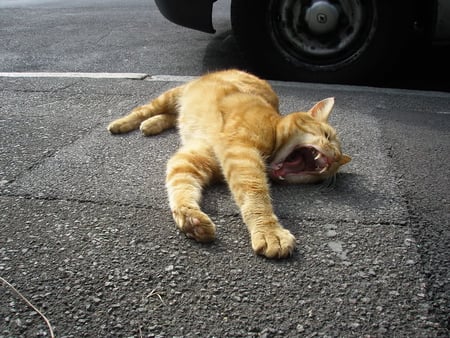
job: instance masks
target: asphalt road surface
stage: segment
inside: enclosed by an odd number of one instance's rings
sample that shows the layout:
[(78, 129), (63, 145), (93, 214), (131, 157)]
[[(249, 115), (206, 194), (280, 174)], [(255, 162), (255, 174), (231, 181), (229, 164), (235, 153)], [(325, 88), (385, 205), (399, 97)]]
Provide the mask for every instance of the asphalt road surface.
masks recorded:
[[(224, 184), (209, 188), (202, 206), (218, 226), (218, 238), (212, 245), (198, 245), (177, 232), (168, 209), (164, 183), (165, 163), (179, 143), (175, 130), (149, 139), (136, 132), (114, 138), (105, 130), (108, 122), (167, 89), (207, 70), (244, 65), (229, 31), (227, 3), (218, 0), (214, 14), (218, 35), (212, 36), (173, 25), (162, 18), (152, 1), (4, 1), (0, 2), (0, 156), (0, 313), (0, 337), (49, 337), (49, 330), (43, 318), (3, 281), (10, 283), (48, 319), (56, 337), (448, 337), (449, 297), (449, 200), (450, 95), (444, 91), (427, 91), (330, 85), (272, 82), (280, 98), (282, 112), (309, 108), (314, 102), (333, 95), (337, 100), (332, 119), (353, 162), (345, 167), (332, 191), (316, 186), (272, 186), (273, 203), (280, 220), (298, 238), (298, 248), (292, 259), (271, 261), (252, 254), (248, 234)], [(148, 74), (137, 81), (125, 78), (17, 77), (9, 77), (8, 72), (128, 72)], [(422, 89), (435, 87), (432, 82)]]

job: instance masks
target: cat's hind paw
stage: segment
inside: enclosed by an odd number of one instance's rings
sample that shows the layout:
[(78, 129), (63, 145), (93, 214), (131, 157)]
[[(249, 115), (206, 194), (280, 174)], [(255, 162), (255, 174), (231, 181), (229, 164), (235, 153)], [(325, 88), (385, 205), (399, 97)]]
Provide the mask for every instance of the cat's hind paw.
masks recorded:
[(252, 243), (252, 247), (255, 253), (265, 256), (268, 258), (285, 258), (290, 256), (294, 250), (296, 241), (295, 237), (286, 229), (280, 226), (280, 227), (265, 229), (259, 229), (252, 233), (251, 237)]
[(158, 134), (167, 129), (174, 127), (176, 125), (177, 115), (164, 114), (166, 115), (157, 115), (150, 118), (144, 121), (140, 125), (140, 130), (145, 136), (149, 136)]
[(215, 237), (216, 226), (206, 214), (199, 210), (187, 207), (182, 207), (178, 209), (173, 211), (173, 216), (176, 223), (180, 230), (185, 233), (187, 237), (192, 238), (199, 242), (203, 242), (204, 243), (213, 241)]

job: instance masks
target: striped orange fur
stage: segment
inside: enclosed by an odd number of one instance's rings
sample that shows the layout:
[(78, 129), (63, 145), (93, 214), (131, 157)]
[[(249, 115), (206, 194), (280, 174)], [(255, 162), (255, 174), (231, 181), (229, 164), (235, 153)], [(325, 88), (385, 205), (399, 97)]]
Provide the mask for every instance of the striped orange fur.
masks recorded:
[(283, 117), (278, 112), (278, 97), (267, 82), (252, 75), (238, 70), (228, 70), (208, 74), (179, 87), (173, 88), (147, 104), (136, 108), (128, 115), (110, 123), (108, 130), (114, 134), (127, 132), (139, 128), (146, 135), (155, 135), (166, 129), (178, 126), (182, 146), (167, 163), (166, 184), (170, 207), (176, 224), (187, 236), (201, 242), (209, 242), (215, 238), (215, 224), (200, 208), (202, 189), (214, 180), (224, 177), (249, 231), (253, 250), (258, 254), (271, 258), (282, 258), (291, 255), (295, 246), (295, 237), (279, 223), (271, 203), (268, 178), (289, 183), (306, 183), (319, 181), (334, 176), (340, 166), (350, 161), (350, 157), (342, 153), (335, 131), (328, 123), (328, 118), (334, 103), (334, 98), (323, 99), (307, 112), (295, 112)]

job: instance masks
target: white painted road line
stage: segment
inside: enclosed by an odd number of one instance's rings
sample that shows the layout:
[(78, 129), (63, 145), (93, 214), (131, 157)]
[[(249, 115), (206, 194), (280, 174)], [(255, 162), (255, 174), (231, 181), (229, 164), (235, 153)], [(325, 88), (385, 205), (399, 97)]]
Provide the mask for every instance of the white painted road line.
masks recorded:
[(142, 80), (149, 76), (148, 74), (142, 73), (98, 73), (76, 72), (0, 72), (0, 77), (25, 78), (85, 78), (108, 79), (129, 79)]
[(195, 79), (199, 77), (197, 76), (186, 76), (168, 75), (153, 75), (148, 77), (144, 80), (149, 81), (153, 81), (172, 82), (187, 82)]
[[(107, 73), (71, 72), (0, 72), (0, 77), (19, 78), (81, 78), (104, 79), (121, 79), (142, 80), (154, 82), (187, 82), (199, 77), (197, 76), (162, 75), (151, 75), (144, 73)], [(446, 92), (428, 91), (390, 88), (384, 88), (335, 84), (307, 83), (268, 80), (274, 86), (290, 87), (311, 89), (311, 88), (327, 90), (336, 89), (337, 85), (341, 91), (354, 92), (361, 92), (391, 94), (400, 95), (415, 96), (432, 97), (449, 98), (450, 94)], [(448, 114), (445, 112), (440, 112), (440, 114)]]

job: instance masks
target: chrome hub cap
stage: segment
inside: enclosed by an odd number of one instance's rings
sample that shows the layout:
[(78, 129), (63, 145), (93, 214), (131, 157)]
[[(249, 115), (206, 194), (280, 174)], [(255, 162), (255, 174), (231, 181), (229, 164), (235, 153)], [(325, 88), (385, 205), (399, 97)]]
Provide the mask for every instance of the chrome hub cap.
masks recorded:
[(305, 17), (305, 21), (308, 26), (310, 31), (315, 34), (325, 34), (331, 32), (337, 28), (339, 17), (339, 12), (337, 8), (332, 4), (327, 1), (320, 0), (315, 2), (306, 10)]

